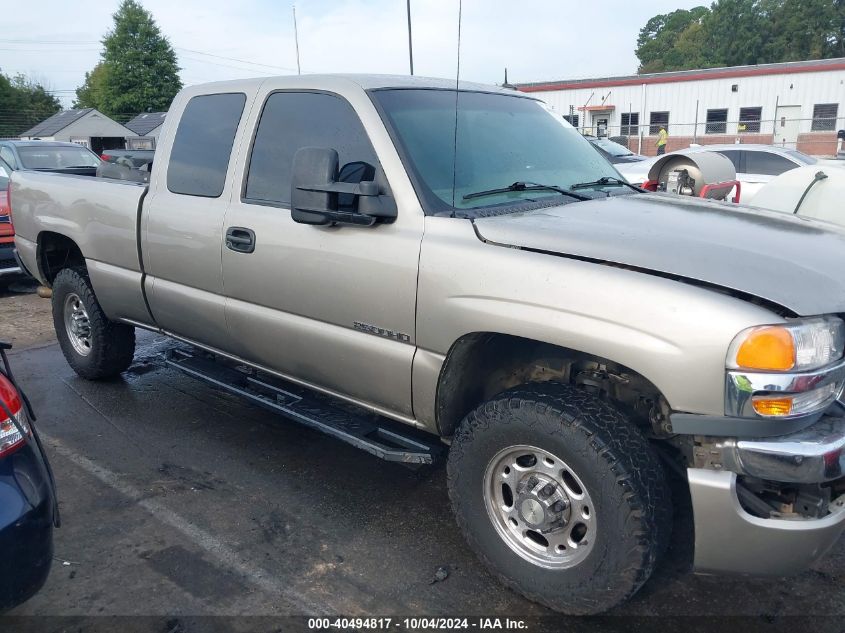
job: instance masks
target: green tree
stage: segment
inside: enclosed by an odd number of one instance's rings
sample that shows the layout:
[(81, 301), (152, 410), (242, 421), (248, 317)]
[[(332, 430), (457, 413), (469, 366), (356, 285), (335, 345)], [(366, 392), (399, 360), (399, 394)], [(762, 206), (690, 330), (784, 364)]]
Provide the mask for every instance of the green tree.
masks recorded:
[(845, 57), (845, 0), (718, 0), (709, 7), (697, 7), (689, 11), (680, 10), (652, 17), (640, 31), (637, 49), (641, 72), (655, 72), (706, 67), (756, 64), (838, 57)]
[(700, 25), (703, 18), (710, 12), (704, 5), (688, 10), (680, 9), (667, 14), (662, 14), (652, 17), (640, 31), (638, 39), (636, 52), (640, 62), (640, 72), (645, 73), (675, 70), (685, 62), (684, 54), (676, 49), (677, 41), (687, 29), (695, 25)]
[(845, 56), (845, 2), (825, 0), (782, 0), (770, 14), (772, 35), (764, 50), (767, 58), (779, 61), (794, 61), (808, 59), (816, 59)]
[(764, 45), (770, 36), (770, 24), (768, 18), (771, 4), (776, 9), (777, 2), (767, 2), (763, 0), (721, 0), (713, 3), (709, 14), (704, 18), (703, 25), (705, 33), (703, 44), (710, 52), (714, 66), (729, 66), (759, 64), (777, 60), (768, 60), (763, 53)]
[(86, 108), (90, 107), (95, 108), (101, 111), (106, 111), (102, 99), (105, 93), (104, 86), (107, 72), (107, 68), (101, 61), (90, 72), (86, 72), (84, 85), (76, 89), (76, 99), (73, 105), (74, 108)]
[(61, 105), (58, 99), (49, 93), (42, 84), (19, 74), (13, 77), (0, 73), (0, 136), (16, 136), (60, 110)]
[(86, 74), (86, 83), (77, 90), (77, 104), (90, 104), (108, 115), (124, 115), (152, 110), (159, 111), (167, 110), (173, 98), (182, 87), (176, 55), (168, 40), (161, 32), (150, 13), (136, 0), (123, 0), (113, 17), (114, 28), (104, 37), (100, 63), (90, 72)]

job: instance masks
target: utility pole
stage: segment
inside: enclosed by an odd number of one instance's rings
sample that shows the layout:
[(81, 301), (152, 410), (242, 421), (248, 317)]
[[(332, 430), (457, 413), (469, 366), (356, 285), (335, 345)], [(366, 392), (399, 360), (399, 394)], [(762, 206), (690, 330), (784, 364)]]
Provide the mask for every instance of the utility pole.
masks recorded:
[(412, 34), (411, 19), (411, 13), (410, 0), (406, 0), (407, 10), (408, 38), (409, 55), (410, 75), (414, 76), (413, 57)]
[(298, 75), (301, 75), (300, 56), (298, 38), (298, 30), (297, 25), (295, 5), (292, 6), (293, 14), (293, 18), (295, 37), (296, 54), (297, 68)]

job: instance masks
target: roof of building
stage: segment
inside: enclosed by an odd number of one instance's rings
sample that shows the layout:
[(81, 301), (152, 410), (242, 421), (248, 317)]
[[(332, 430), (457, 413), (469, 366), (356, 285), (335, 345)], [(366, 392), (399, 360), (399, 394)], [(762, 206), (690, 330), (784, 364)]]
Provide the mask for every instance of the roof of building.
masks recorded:
[(145, 136), (161, 125), (162, 125), (165, 119), (167, 112), (151, 112), (139, 114), (123, 125), (140, 136)]
[(19, 135), (25, 137), (53, 136), (58, 132), (86, 115), (94, 110), (94, 108), (64, 110), (55, 114)]
[(560, 80), (517, 84), (517, 89), (524, 92), (546, 91), (594, 88), (616, 86), (666, 83), (702, 80), (813, 72), (840, 70), (845, 70), (845, 58), (828, 59), (716, 68), (597, 78)]

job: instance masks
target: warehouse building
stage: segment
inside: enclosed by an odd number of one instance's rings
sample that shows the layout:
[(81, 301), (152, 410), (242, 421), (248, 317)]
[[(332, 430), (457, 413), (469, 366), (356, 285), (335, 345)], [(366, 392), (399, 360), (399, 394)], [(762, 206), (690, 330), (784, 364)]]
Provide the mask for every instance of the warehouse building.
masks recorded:
[(683, 149), (691, 144), (750, 143), (777, 144), (815, 155), (834, 155), (837, 151), (837, 130), (845, 128), (845, 58), (684, 71), (591, 79), (567, 80), (518, 84), (517, 90), (533, 93), (583, 132), (600, 136), (625, 137), (632, 152), (655, 155), (657, 133), (662, 125), (669, 133), (668, 151)]
[(27, 140), (61, 141), (78, 143), (99, 154), (104, 150), (111, 149), (123, 149), (126, 145), (127, 138), (137, 136), (132, 131), (93, 108), (85, 108), (60, 111), (20, 135), (20, 139)]
[(149, 112), (140, 114), (135, 117), (124, 125), (138, 136), (128, 139), (128, 149), (155, 149), (167, 112)]

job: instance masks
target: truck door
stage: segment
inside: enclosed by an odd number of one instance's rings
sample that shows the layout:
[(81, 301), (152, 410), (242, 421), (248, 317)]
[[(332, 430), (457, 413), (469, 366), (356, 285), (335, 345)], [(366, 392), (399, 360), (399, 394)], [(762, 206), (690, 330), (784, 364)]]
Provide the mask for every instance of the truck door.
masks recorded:
[(151, 311), (158, 325), (166, 331), (221, 350), (230, 349), (229, 332), (225, 323), (221, 260), (223, 221), (230, 191), (227, 177), (232, 149), (246, 101), (244, 93), (197, 95), (172, 107), (169, 116), (176, 116), (179, 122), (175, 135), (169, 137), (159, 149), (156, 164), (167, 168), (156, 171), (152, 189), (144, 203), (142, 218), (142, 254), (146, 277), (145, 286)]
[[(293, 222), (290, 210), (291, 171), (294, 154), (302, 147), (334, 148), (339, 154), (340, 178), (353, 182), (384, 177), (383, 166), (358, 112), (362, 111), (381, 128), (379, 138), (398, 171), (398, 157), (372, 104), (361, 90), (355, 108), (342, 96), (324, 91), (268, 91), (255, 102), (256, 131), (250, 146), (240, 151), (244, 180), (238, 200), (234, 195), (225, 219), (226, 235), (236, 238), (223, 249), (223, 272), (227, 321), (240, 356), (282, 374), (395, 414), (411, 416), (411, 370), (415, 347), (415, 308), (418, 259), (423, 227), (422, 210), (399, 207), (397, 220), (372, 226), (314, 226)], [(354, 200), (339, 200), (339, 205), (354, 204)]]

